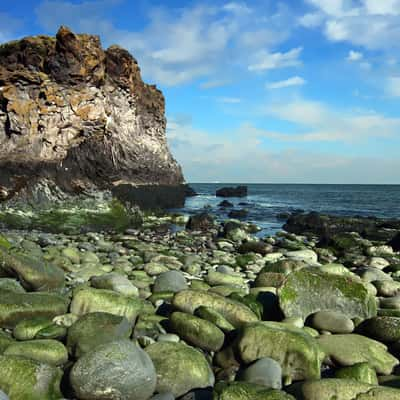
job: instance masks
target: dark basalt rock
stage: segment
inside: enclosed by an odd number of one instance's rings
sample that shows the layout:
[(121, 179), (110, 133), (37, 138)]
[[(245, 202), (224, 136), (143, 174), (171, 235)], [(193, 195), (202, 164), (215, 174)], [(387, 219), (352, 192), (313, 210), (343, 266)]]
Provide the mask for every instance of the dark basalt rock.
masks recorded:
[(190, 186), (186, 184), (185, 187), (185, 197), (193, 197), (198, 195), (198, 193)]
[(214, 225), (214, 220), (212, 216), (209, 214), (204, 212), (202, 213), (191, 216), (189, 220), (186, 225), (186, 228), (192, 230), (207, 230), (213, 227)]
[(230, 208), (234, 206), (232, 203), (226, 200), (224, 200), (218, 204), (218, 207), (225, 208)]
[(224, 187), (216, 191), (216, 196), (219, 197), (246, 197), (248, 191), (247, 186), (239, 186), (235, 187)]
[[(55, 37), (43, 36), (30, 37), (0, 45), (0, 201), (8, 200), (44, 181), (49, 182), (65, 193), (73, 194), (99, 190), (112, 190), (126, 184), (121, 190), (124, 194), (130, 185), (135, 188), (131, 197), (136, 201), (138, 197), (138, 186), (147, 186), (138, 202), (145, 203), (149, 200), (148, 192), (156, 188), (155, 200), (160, 198), (158, 184), (169, 188), (170, 192), (184, 183), (181, 169), (169, 151), (165, 134), (166, 125), (164, 96), (156, 87), (143, 82), (137, 62), (127, 51), (115, 45), (104, 51), (97, 35), (76, 34), (62, 26)], [(174, 196), (168, 195), (167, 205), (178, 206), (184, 201), (185, 191), (179, 188)]]
[(393, 249), (395, 251), (400, 251), (400, 232), (399, 232), (388, 242), (388, 246), (389, 244)]
[(240, 209), (238, 210), (233, 210), (229, 212), (228, 217), (231, 218), (246, 218), (248, 214), (248, 211), (244, 209)]
[(315, 212), (310, 213), (292, 214), (283, 227), (286, 231), (297, 234), (312, 234), (317, 235), (323, 238), (328, 238), (339, 233), (352, 232), (356, 232), (366, 239), (373, 240), (387, 241), (391, 240), (400, 229), (400, 220), (386, 220), (373, 217), (349, 217), (326, 215)]

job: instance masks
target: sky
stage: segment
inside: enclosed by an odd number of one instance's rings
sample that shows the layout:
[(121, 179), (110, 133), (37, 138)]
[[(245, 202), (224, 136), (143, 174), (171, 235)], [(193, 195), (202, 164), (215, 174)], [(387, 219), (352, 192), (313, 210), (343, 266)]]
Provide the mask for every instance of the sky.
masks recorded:
[(66, 25), (77, 33), (91, 33), (100, 35), (103, 46), (118, 44), (128, 49), (138, 61), (145, 81), (157, 85), (166, 96), (167, 136), (172, 153), (181, 164), (187, 182), (310, 183), (355, 183), (400, 184), (400, 0), (307, 0), (191, 1), (175, 0), (161, 1), (139, 0), (21, 0), (12, 2), (3, 0), (0, 4), (0, 42), (37, 34), (55, 34), (60, 25)]

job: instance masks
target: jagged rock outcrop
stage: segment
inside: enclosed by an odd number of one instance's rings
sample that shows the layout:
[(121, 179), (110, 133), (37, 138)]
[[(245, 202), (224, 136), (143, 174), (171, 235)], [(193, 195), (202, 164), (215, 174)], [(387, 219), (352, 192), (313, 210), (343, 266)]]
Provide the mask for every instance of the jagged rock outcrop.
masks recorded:
[(164, 97), (154, 85), (145, 84), (142, 80), (137, 62), (127, 51), (117, 46), (103, 50), (98, 37), (84, 34), (75, 34), (65, 27), (61, 27), (55, 38), (46, 36), (29, 37), (0, 46), (0, 200), (6, 200), (30, 191), (36, 185), (42, 185), (68, 193), (82, 193), (93, 190), (112, 190), (129, 198), (129, 188), (133, 187), (140, 202), (137, 190), (143, 187), (155, 189), (161, 201), (169, 196), (170, 206), (183, 201), (184, 195), (182, 170), (169, 152), (165, 134), (166, 123)]

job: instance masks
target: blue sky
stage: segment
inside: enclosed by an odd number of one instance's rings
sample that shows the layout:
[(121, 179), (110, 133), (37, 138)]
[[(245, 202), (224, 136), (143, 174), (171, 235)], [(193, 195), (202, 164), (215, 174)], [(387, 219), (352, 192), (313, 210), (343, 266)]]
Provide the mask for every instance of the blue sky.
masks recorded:
[(169, 141), (173, 154), (182, 165), (187, 181), (330, 183), (400, 183), (400, 51), (400, 0), (281, 0), (222, 1), (76, 0), (26, 0), (0, 3), (0, 42), (35, 34), (55, 34), (60, 24), (67, 25), (76, 32), (100, 34), (104, 48), (115, 42), (128, 49), (138, 59), (145, 81), (158, 84), (166, 96)]

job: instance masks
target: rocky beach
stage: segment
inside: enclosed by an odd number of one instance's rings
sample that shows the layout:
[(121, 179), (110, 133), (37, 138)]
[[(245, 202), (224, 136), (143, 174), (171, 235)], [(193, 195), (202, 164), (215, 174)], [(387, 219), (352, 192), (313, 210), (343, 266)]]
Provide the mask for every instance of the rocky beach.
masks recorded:
[(207, 210), (189, 216), (163, 209), (182, 207), (186, 195), (196, 196), (184, 182), (182, 171), (168, 149), (165, 133), (164, 97), (156, 87), (143, 83), (137, 62), (127, 51), (115, 46), (103, 51), (97, 36), (79, 35), (62, 26), (55, 37), (38, 36), (0, 45), (0, 400), (400, 400), (400, 219), (336, 216), (298, 211), (280, 216), (284, 228), (274, 235), (264, 234), (256, 223), (246, 221), (246, 209), (232, 209), (231, 195), (246, 204), (247, 186), (220, 188), (216, 195), (232, 217), (217, 221)]

